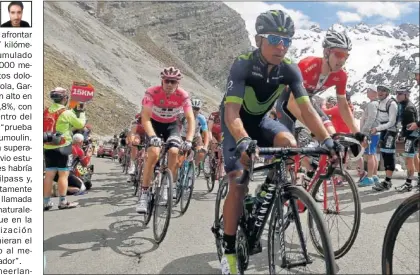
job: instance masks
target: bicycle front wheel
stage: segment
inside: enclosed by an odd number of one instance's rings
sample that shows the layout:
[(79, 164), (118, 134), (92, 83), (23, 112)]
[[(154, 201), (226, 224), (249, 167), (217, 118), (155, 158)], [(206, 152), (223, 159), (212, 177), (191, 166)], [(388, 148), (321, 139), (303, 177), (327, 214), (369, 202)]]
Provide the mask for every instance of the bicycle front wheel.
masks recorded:
[(195, 166), (193, 161), (190, 161), (188, 169), (181, 187), (182, 189), (180, 206), (181, 214), (184, 214), (187, 210), (190, 204), (191, 199), (194, 187), (195, 180), (194, 167)]
[[(314, 200), (306, 190), (299, 186), (290, 186), (284, 187), (284, 194), (274, 206), (271, 215), (268, 236), (268, 248), (269, 270), (269, 274), (276, 274), (276, 268), (285, 269), (286, 272), (294, 271), (299, 267), (308, 268), (313, 269), (313, 274), (336, 274), (334, 254), (331, 243), (330, 238), (321, 213)], [(305, 258), (305, 254), (309, 256), (307, 250), (307, 242), (303, 236), (303, 232), (300, 214), (298, 208), (298, 202), (303, 204), (306, 210), (313, 220), (318, 229), (324, 253), (324, 263), (316, 262), (314, 260)], [(292, 244), (286, 244), (285, 231), (292, 226), (292, 222), (295, 228), (288, 231), (297, 232), (298, 236), (290, 239), (299, 241), (300, 245)], [(279, 237), (278, 242), (280, 246), (280, 264), (275, 264), (277, 249), (273, 246), (276, 244), (275, 237)], [(288, 211), (284, 212), (284, 206), (285, 202), (288, 206)], [(295, 248), (300, 246), (302, 252), (300, 254)], [(295, 272), (308, 274), (308, 270)], [(290, 252), (286, 253), (286, 245), (289, 246)], [(298, 252), (301, 256), (297, 257)]]
[[(161, 243), (166, 236), (170, 221), (172, 208), (172, 183), (173, 179), (172, 174), (168, 168), (161, 175), (160, 186), (157, 186), (155, 190), (155, 209), (153, 215), (153, 226), (154, 238), (157, 244)], [(159, 223), (161, 213), (162, 214), (165, 214), (161, 221), (163, 223), (162, 228), (159, 228), (160, 221)]]
[[(410, 216), (415, 213), (420, 211), (420, 192), (411, 196), (401, 203), (401, 204), (396, 210), (391, 218), (386, 230), (383, 244), (382, 255), (382, 275), (393, 275), (393, 260), (394, 250), (396, 242), (397, 237), (403, 225)], [(414, 262), (413, 267), (417, 266)], [(418, 268), (416, 274), (418, 274)], [(403, 250), (407, 250), (406, 248)]]
[[(328, 203), (323, 209), (324, 217), (327, 223), (326, 225), (329, 230), (333, 245), (333, 246), (343, 244), (334, 250), (335, 259), (338, 259), (342, 257), (350, 250), (356, 239), (360, 225), (361, 219), (361, 205), (357, 187), (351, 176), (345, 171), (335, 169), (330, 179), (330, 183), (327, 187), (324, 196), (324, 202)], [(340, 227), (344, 230), (349, 229), (350, 233), (345, 241), (340, 240), (342, 236), (346, 236), (345, 232), (337, 232), (337, 234), (332, 235), (332, 229), (335, 228), (339, 230), (338, 224), (339, 220), (344, 222), (346, 226)], [(312, 229), (311, 239), (315, 247), (320, 255), (323, 255), (323, 251)], [(320, 188), (324, 188), (323, 180), (319, 180), (314, 186), (311, 193), (314, 199)], [(353, 225), (346, 223), (347, 217), (351, 216), (352, 208), (354, 208), (354, 215), (351, 219)], [(337, 184), (340, 180), (343, 182), (342, 187), (338, 187)], [(309, 225), (311, 229), (314, 225), (309, 218)], [(334, 202), (332, 205), (327, 202)], [(336, 236), (337, 240), (332, 236)], [(336, 219), (333, 219), (334, 215)]]

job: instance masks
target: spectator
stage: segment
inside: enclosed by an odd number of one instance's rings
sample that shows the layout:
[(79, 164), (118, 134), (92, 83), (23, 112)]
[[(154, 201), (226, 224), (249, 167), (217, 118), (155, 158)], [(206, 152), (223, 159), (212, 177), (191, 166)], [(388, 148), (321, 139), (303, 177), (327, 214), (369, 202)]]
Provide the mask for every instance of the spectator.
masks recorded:
[(66, 198), (68, 183), (69, 172), (72, 161), (72, 145), (71, 128), (83, 128), (86, 122), (84, 109), (79, 106), (72, 110), (67, 110), (66, 106), (69, 99), (69, 94), (67, 90), (58, 86), (57, 88), (50, 92), (50, 97), (54, 102), (51, 106), (44, 111), (44, 127), (52, 125), (46, 125), (51, 121), (51, 117), (57, 116), (53, 126), (56, 132), (46, 132), (44, 128), (44, 143), (45, 175), (43, 184), (44, 200), (43, 207), (45, 211), (50, 210), (53, 206), (51, 199), (53, 180), (58, 172), (58, 177), (59, 209), (65, 209), (77, 207), (78, 203), (68, 202)]
[(379, 125), (379, 124), (376, 118), (378, 110), (379, 102), (377, 101), (378, 95), (376, 86), (373, 85), (367, 89), (367, 96), (370, 100), (370, 102), (366, 104), (365, 108), (360, 121), (360, 128), (362, 133), (368, 136), (368, 146), (365, 151), (365, 153), (367, 160), (367, 176), (361, 179), (359, 186), (368, 186), (374, 184), (375, 182), (379, 183), (379, 178), (377, 175), (378, 165), (378, 161), (376, 157), (376, 150), (379, 140), (379, 133), (370, 135), (370, 130), (375, 127)]

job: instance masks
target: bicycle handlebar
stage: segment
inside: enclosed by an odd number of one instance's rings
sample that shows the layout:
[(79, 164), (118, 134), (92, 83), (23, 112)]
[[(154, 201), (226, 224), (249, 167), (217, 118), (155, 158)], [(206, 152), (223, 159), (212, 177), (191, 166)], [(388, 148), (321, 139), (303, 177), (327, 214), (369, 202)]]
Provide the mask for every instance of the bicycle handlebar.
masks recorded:
[[(249, 179), (253, 180), (254, 158), (255, 154), (258, 150), (259, 155), (275, 155), (283, 157), (297, 155), (317, 156), (322, 155), (332, 155), (328, 149), (322, 147), (318, 147), (310, 148), (312, 147), (302, 148), (286, 148), (264, 147), (257, 147), (257, 141), (253, 140), (249, 145), (246, 151), (247, 154), (250, 158), (250, 162), (249, 169), (244, 169), (243, 174), (239, 180), (239, 184), (243, 184), (248, 183)], [(334, 165), (329, 165), (327, 171), (327, 172), (323, 178), (329, 178), (333, 173), (335, 169)], [(342, 161), (339, 157), (339, 164), (341, 170), (342, 168)]]
[(353, 157), (354, 158), (349, 158), (349, 161), (354, 162), (358, 161), (362, 156), (363, 156), (364, 152), (363, 148), (359, 140), (356, 139), (354, 134), (338, 133), (336, 133), (332, 135), (332, 137), (333, 139), (338, 142), (345, 147), (349, 147), (352, 145), (356, 145), (359, 147), (359, 151), (358, 155)]

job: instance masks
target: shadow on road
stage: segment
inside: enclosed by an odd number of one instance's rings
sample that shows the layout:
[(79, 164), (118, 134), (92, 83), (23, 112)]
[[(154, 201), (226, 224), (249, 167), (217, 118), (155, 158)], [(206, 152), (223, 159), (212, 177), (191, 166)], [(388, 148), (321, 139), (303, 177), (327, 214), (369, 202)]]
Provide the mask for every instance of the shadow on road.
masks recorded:
[(66, 257), (78, 252), (89, 250), (94, 251), (100, 250), (102, 248), (110, 248), (116, 253), (131, 257), (137, 257), (139, 260), (145, 254), (156, 250), (158, 247), (152, 239), (133, 236), (136, 234), (143, 231), (143, 222), (139, 220), (126, 220), (124, 221), (120, 221), (110, 224), (109, 229), (94, 229), (74, 232), (55, 236), (48, 239), (44, 240), (44, 251), (62, 251), (63, 253), (60, 257)]

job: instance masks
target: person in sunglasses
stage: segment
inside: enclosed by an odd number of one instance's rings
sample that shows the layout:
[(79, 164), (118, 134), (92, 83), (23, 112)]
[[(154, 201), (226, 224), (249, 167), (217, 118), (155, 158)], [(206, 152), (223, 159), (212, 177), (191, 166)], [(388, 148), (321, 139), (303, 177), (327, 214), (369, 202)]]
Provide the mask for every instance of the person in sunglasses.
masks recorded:
[(397, 132), (397, 125), (398, 105), (396, 100), (391, 95), (392, 91), (390, 87), (383, 85), (378, 85), (377, 87), (379, 103), (377, 117), (379, 125), (371, 129), (371, 135), (374, 135), (380, 132), (380, 150), (384, 165), (386, 177), (384, 181), (375, 183), (372, 187), (373, 190), (380, 191), (389, 190), (392, 186), (391, 180), (395, 167), (396, 140)]
[[(296, 147), (296, 141), (292, 133), (281, 123), (266, 115), (272, 108), (282, 93), (293, 94), (301, 110), (302, 116), (312, 132), (321, 143), (333, 152), (337, 151), (337, 145), (330, 137), (319, 116), (313, 107), (303, 84), (303, 79), (298, 67), (285, 57), (295, 32), (294, 22), (288, 14), (280, 10), (270, 10), (259, 15), (256, 20), (256, 33), (255, 40), (258, 48), (254, 51), (243, 54), (236, 58), (230, 70), (227, 82), (227, 90), (220, 107), (222, 131), (223, 135), (222, 142), (225, 170), (228, 176), (229, 184), (229, 189), (224, 206), (223, 214), (224, 220), (224, 242), (225, 250), (221, 262), (222, 274), (237, 274), (236, 237), (238, 218), (243, 208), (243, 201), (247, 188), (246, 184), (237, 184), (236, 179), (249, 164), (249, 158), (246, 151), (252, 140), (256, 140), (259, 146)], [(259, 242), (255, 247), (249, 248), (257, 253), (263, 251)], [(266, 211), (261, 206), (258, 211)], [(285, 90), (286, 85), (291, 89)], [(262, 189), (267, 188), (263, 184)]]
[[(178, 86), (182, 76), (180, 70), (173, 67), (163, 68), (163, 70), (160, 74), (162, 81), (160, 86), (155, 86), (148, 88), (142, 100), (142, 111), (141, 120), (148, 139), (147, 159), (145, 163), (142, 186), (139, 201), (135, 211), (140, 214), (146, 213), (149, 194), (149, 187), (153, 174), (153, 169), (158, 160), (162, 142), (161, 137), (165, 143), (170, 143), (168, 159), (168, 167), (172, 174), (173, 178), (177, 178), (177, 164), (179, 148), (184, 151), (191, 149), (195, 126), (195, 118), (192, 109), (189, 94)], [(177, 119), (178, 114), (183, 111), (187, 121), (188, 127), (185, 141), (181, 140)], [(167, 201), (168, 197), (167, 188), (164, 188), (163, 200)]]
[[(419, 169), (418, 148), (420, 133), (418, 130), (411, 131), (406, 128), (411, 123), (416, 122), (418, 118), (416, 107), (409, 99), (410, 93), (410, 87), (405, 86), (398, 88), (396, 92), (398, 104), (398, 119), (401, 123), (401, 135), (400, 137), (404, 139), (404, 151), (403, 155), (405, 158), (407, 173), (407, 178), (404, 184), (395, 188), (396, 191), (401, 192), (406, 192), (411, 191), (413, 187), (412, 182), (414, 175), (416, 171), (420, 173)], [(419, 188), (420, 182), (418, 182), (416, 188)]]
[[(340, 111), (340, 114), (343, 120), (352, 133), (357, 133), (359, 130), (356, 124), (346, 97), (347, 73), (342, 69), (349, 56), (349, 53), (352, 49), (352, 42), (346, 33), (337, 32), (333, 30), (328, 30), (322, 44), (324, 49), (322, 57), (309, 56), (301, 60), (298, 64), (300, 70), (302, 74), (304, 86), (308, 93), (312, 103), (314, 95), (331, 87), (336, 87), (337, 105)], [(290, 98), (286, 98), (282, 101), (287, 101), (287, 108), (285, 111), (284, 105), (277, 105), (277, 112), (282, 114), (290, 111), (294, 115), (285, 118), (294, 121), (297, 119), (307, 125), (302, 119), (300, 110), (292, 94)], [(330, 134), (337, 132), (329, 118), (317, 104), (312, 104), (322, 119)]]

